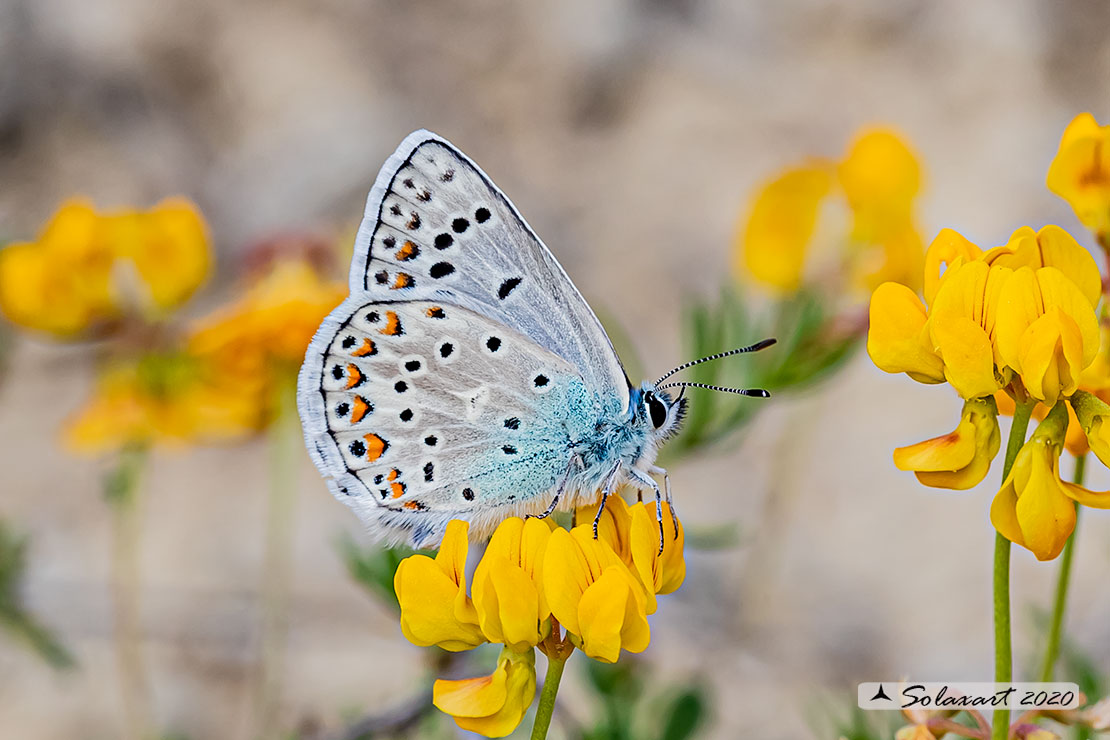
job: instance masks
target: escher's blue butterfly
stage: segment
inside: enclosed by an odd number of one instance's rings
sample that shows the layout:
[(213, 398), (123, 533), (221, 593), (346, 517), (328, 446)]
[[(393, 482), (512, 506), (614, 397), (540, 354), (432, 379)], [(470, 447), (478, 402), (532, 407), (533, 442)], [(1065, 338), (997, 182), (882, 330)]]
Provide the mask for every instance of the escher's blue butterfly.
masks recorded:
[[(299, 378), (299, 405), (308, 450), (335, 496), (355, 510), (377, 538), (424, 547), (438, 544), (450, 519), (469, 520), (473, 537), (485, 537), (508, 515), (539, 515), (604, 499), (623, 482), (654, 492), (661, 520), (662, 493), (652, 475), (663, 475), (669, 505), (667, 473), (654, 465), (659, 445), (679, 427), (686, 401), (666, 389), (696, 384), (661, 381), (696, 362), (764, 348), (771, 340), (683, 365), (654, 382), (632, 387), (604, 329), (563, 270), (506, 197), (474, 163), (445, 140), (424, 130), (408, 136), (384, 165), (369, 195), (350, 271), (350, 296), (325, 319), (309, 348)], [(766, 397), (762, 390), (715, 389)]]

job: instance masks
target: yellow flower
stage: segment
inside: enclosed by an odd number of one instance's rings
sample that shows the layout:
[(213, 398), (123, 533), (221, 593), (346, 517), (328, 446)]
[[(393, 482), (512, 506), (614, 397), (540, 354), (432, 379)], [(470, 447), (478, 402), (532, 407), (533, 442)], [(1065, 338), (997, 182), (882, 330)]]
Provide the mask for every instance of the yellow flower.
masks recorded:
[(544, 560), (543, 582), (552, 613), (573, 637), (575, 643), (590, 657), (607, 662), (616, 662), (622, 648), (631, 652), (640, 652), (646, 648), (650, 639), (650, 631), (646, 618), (645, 593), (637, 578), (608, 543), (592, 537), (592, 522), (574, 528), (570, 533), (558, 528), (551, 534)]
[(1010, 473), (992, 502), (990, 514), (992, 523), (1001, 534), (1013, 542), (1027, 548), (1040, 560), (1049, 560), (1058, 556), (1074, 528), (1076, 519), (1073, 500), (1079, 487), (1060, 480), (1059, 461), (1068, 418), (1064, 404), (1057, 404), (1040, 424), (1018, 453)]
[(99, 453), (136, 445), (163, 444), (170, 446), (225, 441), (241, 438), (259, 428), (261, 420), (259, 407), (240, 392), (231, 379), (223, 377), (204, 361), (184, 353), (150, 353), (133, 362), (113, 362), (100, 374), (94, 396), (67, 421), (64, 432), (66, 443), (74, 450), (87, 453)]
[(919, 286), (922, 262), (922, 240), (914, 222), (913, 203), (921, 187), (921, 167), (915, 154), (895, 131), (875, 129), (862, 132), (852, 143), (841, 162), (818, 159), (787, 169), (759, 189), (735, 242), (737, 274), (745, 274), (780, 293), (794, 293), (803, 285), (820, 213), (831, 197), (851, 215), (851, 231), (836, 237), (835, 258), (827, 268), (822, 264), (821, 275), (834, 275), (833, 281), (847, 279), (869, 291), (884, 281), (899, 282), (915, 288)]
[(933, 346), (944, 361), (945, 379), (965, 400), (992, 394), (1002, 386), (999, 370), (1000, 366), (992, 341), (999, 312), (999, 296), (1012, 271), (1008, 268), (988, 265), (981, 261), (973, 261), (960, 266), (949, 266), (929, 311), (929, 330)]
[(916, 724), (903, 727), (896, 732), (895, 736), (895, 740), (936, 740), (936, 736), (929, 730), (927, 726), (920, 724)]
[(482, 633), (491, 641), (503, 643), (516, 652), (523, 652), (539, 643), (550, 630), (550, 611), (542, 586), (543, 557), (552, 531), (547, 521), (534, 518), (524, 520), (514, 517), (505, 520), (497, 527), (475, 572), (473, 582), (473, 599)]
[(346, 295), (346, 287), (340, 283), (323, 279), (306, 260), (279, 260), (266, 274), (250, 286), (243, 298), (200, 321), (191, 339), (194, 351), (218, 355), (232, 367), (240, 366), (248, 373), (264, 366), (278, 365), (295, 369), (303, 362), (305, 351), (321, 321)]
[(837, 167), (838, 180), (853, 216), (851, 242), (865, 247), (860, 266), (866, 288), (870, 290), (884, 281), (900, 282), (911, 287), (919, 287), (922, 264), (922, 242), (914, 223), (913, 203), (921, 188), (922, 175), (917, 156), (897, 133), (886, 129), (874, 129), (863, 133), (851, 145), (845, 158)]
[(1110, 466), (1110, 406), (1093, 394), (1085, 391), (1078, 391), (1071, 399), (1071, 404), (1075, 411), (1079, 424), (1087, 439), (1090, 451), (1094, 453), (1104, 465)]
[(1000, 355), (1007, 364), (1020, 374), (1026, 389), (1031, 396), (1050, 405), (1076, 391), (1081, 372), (1093, 363), (1100, 344), (1098, 321), (1092, 304), (1076, 284), (1055, 267), (1046, 267), (1035, 270), (1024, 266), (1014, 272), (1005, 283), (1000, 299), (1005, 308), (998, 313), (997, 344)]
[[(661, 523), (656, 520), (655, 504), (640, 503), (631, 507), (630, 548), (633, 569), (645, 590), (650, 608), (647, 613), (655, 613), (655, 594), (667, 594), (676, 591), (684, 581), (686, 569), (683, 552), (684, 544), (684, 530), (680, 521), (672, 517), (670, 507), (663, 504), (663, 519)], [(661, 553), (659, 549), (660, 527), (662, 531), (664, 545)]]
[(923, 485), (934, 487), (961, 490), (972, 488), (984, 479), (1000, 446), (1001, 437), (997, 420), (997, 409), (993, 397), (965, 401), (960, 423), (954, 432), (906, 447), (898, 448), (894, 451), (895, 466), (902, 470), (912, 470)]
[(492, 738), (506, 737), (516, 729), (531, 704), (535, 694), (536, 682), (533, 650), (517, 653), (506, 647), (500, 655), (497, 668), (492, 675), (464, 680), (436, 680), (433, 690), (433, 702), (436, 707), (453, 717), (460, 728)]
[(903, 284), (888, 282), (879, 286), (872, 295), (869, 311), (869, 327), (867, 339), (867, 352), (876, 366), (887, 373), (904, 372), (918, 382), (934, 384), (945, 382), (944, 362), (933, 348), (929, 330), (927, 309), (915, 293)]
[(180, 197), (162, 201), (146, 212), (125, 212), (103, 216), (104, 239), (114, 247), (117, 258), (133, 263), (141, 281), (142, 299), (163, 310), (170, 309), (184, 302), (207, 278), (211, 265), (206, 225), (194, 205)]
[[(684, 544), (684, 530), (680, 521), (672, 517), (670, 506), (664, 503), (662, 524), (657, 522), (655, 504), (644, 502), (629, 506), (622, 496), (611, 496), (599, 522), (599, 539), (607, 543), (637, 578), (643, 590), (646, 601), (645, 613), (649, 615), (655, 613), (657, 606), (656, 595), (672, 593), (680, 587), (685, 577)], [(598, 508), (598, 503), (578, 509), (578, 521), (592, 522)], [(663, 552), (659, 550), (661, 531), (664, 539)]]
[(982, 250), (957, 232), (948, 228), (940, 230), (926, 252), (924, 260), (924, 268), (923, 293), (926, 303), (932, 304), (944, 276), (967, 262), (978, 260), (982, 254)]
[(145, 212), (129, 210), (100, 215), (86, 202), (78, 200), (64, 202), (35, 242), (15, 243), (0, 250), (0, 309), (9, 319), (22, 326), (64, 338), (96, 330), (119, 320), (126, 312), (153, 318), (185, 301), (207, 277), (210, 258), (206, 228), (197, 210), (187, 201), (172, 198)]
[(1047, 174), (1046, 183), (1048, 189), (1068, 202), (1083, 225), (1097, 234), (1102, 235), (1110, 231), (1110, 126), (1099, 126), (1091, 114), (1086, 112), (1077, 116), (1064, 131), (1058, 151), (1051, 164)]
[(434, 559), (424, 555), (414, 555), (402, 560), (394, 576), (394, 587), (400, 605), (402, 632), (409, 641), (418, 646), (438, 645), (442, 649), (456, 652), (470, 649), (487, 641), (479, 626), (478, 614), (466, 590), (465, 570), (468, 547), (467, 539), (468, 523), (454, 519), (449, 523), (439, 551)]
[(1096, 262), (1090, 253), (1062, 228), (1054, 225), (1046, 225), (1038, 233), (1026, 225), (1013, 232), (1007, 244), (991, 249), (982, 256), (983, 261), (992, 266), (996, 265), (1016, 270), (1022, 267), (1037, 268), (1054, 267), (1078, 287), (1083, 296), (1094, 306), (1098, 304), (1102, 289), (1102, 283)]
[(764, 185), (756, 197), (744, 228), (739, 232), (735, 253), (744, 257), (742, 266), (755, 279), (772, 288), (785, 293), (796, 291), (801, 285), (806, 255), (815, 230), (820, 206), (833, 184), (829, 164), (819, 163), (788, 170)]

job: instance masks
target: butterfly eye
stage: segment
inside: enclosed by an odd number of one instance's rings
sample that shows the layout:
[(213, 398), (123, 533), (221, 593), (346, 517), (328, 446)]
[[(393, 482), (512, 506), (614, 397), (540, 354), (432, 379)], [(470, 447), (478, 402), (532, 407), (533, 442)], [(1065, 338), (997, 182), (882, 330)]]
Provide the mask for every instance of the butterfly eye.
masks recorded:
[(659, 400), (652, 394), (646, 394), (645, 399), (652, 424), (657, 429), (665, 424), (668, 416), (668, 410), (665, 404)]

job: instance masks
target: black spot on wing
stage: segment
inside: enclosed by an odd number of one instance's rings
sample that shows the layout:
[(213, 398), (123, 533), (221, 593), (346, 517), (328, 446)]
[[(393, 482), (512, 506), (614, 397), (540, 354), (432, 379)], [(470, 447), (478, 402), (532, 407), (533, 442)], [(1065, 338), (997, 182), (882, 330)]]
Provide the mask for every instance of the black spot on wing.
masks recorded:
[(498, 299), (505, 300), (518, 285), (522, 282), (522, 278), (518, 277), (514, 277), (503, 281), (498, 290)]

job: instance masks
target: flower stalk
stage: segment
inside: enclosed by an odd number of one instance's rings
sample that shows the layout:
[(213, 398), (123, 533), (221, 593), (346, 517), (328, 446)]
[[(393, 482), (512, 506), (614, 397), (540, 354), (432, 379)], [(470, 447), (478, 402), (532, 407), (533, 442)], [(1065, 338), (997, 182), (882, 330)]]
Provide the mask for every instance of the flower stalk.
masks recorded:
[(255, 720), (256, 736), (262, 740), (273, 737), (275, 733), (281, 696), (288, 620), (290, 569), (294, 507), (296, 495), (296, 464), (300, 429), (296, 406), (295, 381), (277, 383), (274, 389), (276, 416), (269, 432), (270, 439), (271, 473), (265, 541), (261, 634), (261, 651), (255, 689)]
[(539, 701), (530, 740), (545, 740), (552, 719), (557, 695), (566, 663), (574, 649), (568, 635), (561, 636), (558, 622), (553, 616), (551, 633), (541, 646), (548, 660), (548, 665)]
[[(1000, 683), (1012, 681), (1012, 653), (1010, 607), (1010, 541), (1000, 533), (996, 533), (993, 581), (995, 647), (995, 681)], [(1035, 401), (1030, 398), (1017, 402), (1006, 448), (1002, 477), (1005, 481), (1024, 442)], [(1009, 709), (1002, 708), (994, 710), (991, 740), (1006, 740), (1009, 723)]]
[(151, 716), (149, 684), (142, 643), (140, 596), (139, 553), (141, 534), (141, 498), (139, 488), (141, 473), (146, 461), (146, 449), (139, 446), (122, 449), (116, 467), (104, 480), (104, 495), (112, 510), (113, 520), (112, 543), (112, 595), (114, 611), (114, 645), (118, 669), (118, 679), (124, 717), (124, 737), (128, 740), (144, 740), (152, 735), (153, 722)]
[[(1055, 592), (1054, 604), (1049, 633), (1042, 665), (1041, 682), (1050, 682), (1053, 676), (1054, 668), (1058, 655), (1062, 632), (1063, 619), (1066, 608), (1073, 554), (1078, 531), (1078, 519), (1081, 508), (1076, 503), (1076, 526), (1064, 547)], [(1087, 455), (1083, 455), (1076, 458), (1073, 480), (1076, 485), (1083, 485)]]

